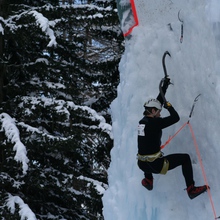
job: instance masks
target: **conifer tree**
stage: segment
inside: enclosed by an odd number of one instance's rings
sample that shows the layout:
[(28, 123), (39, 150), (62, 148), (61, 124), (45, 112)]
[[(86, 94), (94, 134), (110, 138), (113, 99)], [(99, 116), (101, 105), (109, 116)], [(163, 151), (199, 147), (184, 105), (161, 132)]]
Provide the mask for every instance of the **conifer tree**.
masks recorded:
[(0, 19), (0, 66), (0, 96), (1, 106), (0, 121), (1, 128), (0, 139), (0, 165), (1, 169), (0, 180), (1, 184), (0, 191), (0, 215), (7, 219), (18, 219), (32, 215), (37, 219), (102, 219), (102, 192), (107, 186), (107, 169), (109, 165), (112, 142), (110, 119), (108, 111), (109, 105), (116, 95), (116, 88), (118, 81), (118, 65), (123, 49), (123, 43), (114, 2), (101, 2), (95, 1), (76, 3), (72, 1), (0, 1), (0, 6), (3, 10)]

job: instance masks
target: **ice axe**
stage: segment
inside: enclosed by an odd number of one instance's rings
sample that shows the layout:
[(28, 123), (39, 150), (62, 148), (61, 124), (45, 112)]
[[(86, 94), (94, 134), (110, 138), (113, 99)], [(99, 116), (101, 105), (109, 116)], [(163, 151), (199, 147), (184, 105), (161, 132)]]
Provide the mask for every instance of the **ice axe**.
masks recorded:
[(171, 57), (170, 53), (167, 51), (166, 51), (163, 56), (162, 59), (162, 63), (165, 77), (160, 81), (159, 88), (160, 93), (163, 100), (163, 104), (167, 102), (166, 98), (165, 97), (164, 93), (162, 89), (163, 81), (164, 83), (165, 78), (169, 78), (168, 74), (167, 73), (165, 62), (166, 55), (169, 55)]

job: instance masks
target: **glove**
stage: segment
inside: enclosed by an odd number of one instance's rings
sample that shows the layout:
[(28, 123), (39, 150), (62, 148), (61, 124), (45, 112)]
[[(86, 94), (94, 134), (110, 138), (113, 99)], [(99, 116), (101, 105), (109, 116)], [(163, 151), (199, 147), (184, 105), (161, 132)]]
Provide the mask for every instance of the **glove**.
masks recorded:
[(171, 104), (171, 103), (167, 101), (167, 102), (164, 103), (164, 108), (168, 109), (173, 106)]
[(171, 78), (165, 77), (163, 80), (163, 87), (167, 89), (170, 84), (171, 84), (170, 79)]

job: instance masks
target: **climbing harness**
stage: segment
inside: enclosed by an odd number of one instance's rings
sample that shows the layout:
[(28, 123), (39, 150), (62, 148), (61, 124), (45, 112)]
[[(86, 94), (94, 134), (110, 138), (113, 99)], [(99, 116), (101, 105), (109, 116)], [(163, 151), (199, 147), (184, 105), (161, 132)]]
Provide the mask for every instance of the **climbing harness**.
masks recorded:
[(156, 160), (158, 158), (162, 157), (163, 155), (164, 154), (160, 151), (154, 154), (147, 155), (143, 155), (137, 154), (137, 159), (144, 162), (152, 162)]
[[(162, 158), (164, 154), (162, 154), (164, 153), (160, 151), (154, 154), (147, 155), (143, 155), (137, 154), (137, 159), (143, 162), (149, 162), (149, 163), (154, 161), (159, 158)], [(167, 172), (169, 168), (169, 162), (165, 157), (164, 159), (163, 166), (160, 172), (160, 174), (164, 174), (164, 176)]]
[(165, 158), (164, 157), (164, 161), (162, 169), (160, 173), (161, 174), (165, 175), (167, 172), (169, 168), (169, 161)]

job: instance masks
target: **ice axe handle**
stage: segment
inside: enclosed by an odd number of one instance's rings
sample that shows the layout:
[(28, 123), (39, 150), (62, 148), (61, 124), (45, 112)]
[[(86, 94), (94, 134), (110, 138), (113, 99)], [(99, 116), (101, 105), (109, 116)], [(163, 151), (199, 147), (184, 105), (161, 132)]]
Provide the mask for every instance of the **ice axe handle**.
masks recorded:
[(162, 61), (163, 68), (165, 77), (166, 79), (168, 76), (165, 63), (165, 59), (166, 55), (169, 55), (171, 57), (170, 53), (167, 51), (166, 51), (163, 56)]
[(163, 104), (165, 104), (167, 102), (165, 96), (164, 92), (163, 91), (162, 86), (164, 82), (165, 79), (169, 77), (168, 76), (166, 68), (165, 61), (166, 55), (169, 55), (171, 57), (170, 53), (167, 51), (165, 51), (162, 58), (162, 63), (164, 72), (165, 78), (164, 78), (160, 81), (159, 88), (160, 94), (163, 100)]
[(164, 77), (160, 82), (159, 87), (160, 94), (163, 100), (163, 104), (165, 104), (167, 101), (165, 97), (165, 95), (162, 88), (162, 85), (164, 81)]

